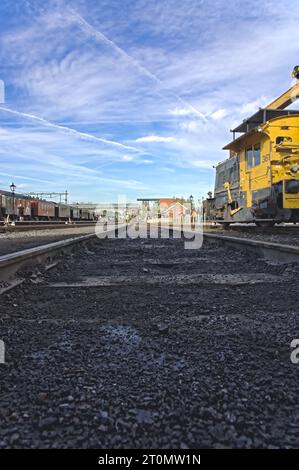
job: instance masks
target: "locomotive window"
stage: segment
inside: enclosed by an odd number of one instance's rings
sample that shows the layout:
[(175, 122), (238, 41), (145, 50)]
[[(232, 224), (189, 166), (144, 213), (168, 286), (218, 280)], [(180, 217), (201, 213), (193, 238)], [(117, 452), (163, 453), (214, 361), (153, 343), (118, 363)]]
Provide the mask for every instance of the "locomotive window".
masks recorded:
[(254, 166), (256, 166), (260, 164), (261, 162), (261, 151), (260, 144), (256, 144), (254, 147)]
[(248, 147), (246, 152), (247, 158), (247, 168), (250, 169), (252, 168), (253, 164), (253, 151), (252, 147)]
[(282, 136), (280, 136), (276, 138), (276, 144), (278, 145), (285, 142), (292, 142), (292, 138), (290, 137)]

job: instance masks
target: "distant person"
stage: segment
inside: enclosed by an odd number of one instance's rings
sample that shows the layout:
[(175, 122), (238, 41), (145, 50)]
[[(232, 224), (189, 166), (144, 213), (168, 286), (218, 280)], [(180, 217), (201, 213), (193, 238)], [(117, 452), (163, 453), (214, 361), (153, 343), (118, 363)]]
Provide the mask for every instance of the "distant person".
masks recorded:
[(20, 223), (21, 222), (24, 220), (24, 208), (22, 205), (18, 207), (19, 219)]
[(191, 223), (194, 224), (195, 224), (197, 217), (197, 213), (196, 209), (193, 209), (191, 215)]

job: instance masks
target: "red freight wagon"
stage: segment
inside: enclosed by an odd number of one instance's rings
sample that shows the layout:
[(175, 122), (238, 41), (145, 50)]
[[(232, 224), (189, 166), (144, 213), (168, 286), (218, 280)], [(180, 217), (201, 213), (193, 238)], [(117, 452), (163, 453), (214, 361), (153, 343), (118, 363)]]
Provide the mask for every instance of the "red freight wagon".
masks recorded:
[(55, 215), (55, 206), (53, 203), (45, 201), (39, 200), (33, 200), (35, 201), (31, 201), (31, 210), (32, 216), (33, 218), (49, 220), (47, 219), (54, 219)]

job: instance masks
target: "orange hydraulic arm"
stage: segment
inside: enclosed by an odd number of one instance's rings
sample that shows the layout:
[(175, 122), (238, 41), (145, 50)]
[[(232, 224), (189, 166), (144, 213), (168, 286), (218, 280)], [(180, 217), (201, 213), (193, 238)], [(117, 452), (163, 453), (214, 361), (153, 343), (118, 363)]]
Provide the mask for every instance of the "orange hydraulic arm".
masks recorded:
[(267, 105), (265, 109), (284, 109), (287, 107), (296, 100), (299, 99), (299, 66), (296, 66), (294, 69), (292, 74), (293, 78), (297, 78), (297, 83), (283, 94), (268, 105)]

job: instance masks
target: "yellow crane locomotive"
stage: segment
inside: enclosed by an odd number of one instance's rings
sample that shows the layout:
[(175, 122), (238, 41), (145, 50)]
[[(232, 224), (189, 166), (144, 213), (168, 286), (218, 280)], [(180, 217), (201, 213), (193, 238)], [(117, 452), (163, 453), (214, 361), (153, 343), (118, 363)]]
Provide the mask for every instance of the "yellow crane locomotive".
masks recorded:
[(259, 110), (252, 116), (244, 121), (233, 130), (233, 141), (224, 147), (230, 154), (229, 158), (217, 165), (214, 193), (214, 197), (210, 194), (204, 205), (206, 220), (220, 222), (227, 225), (231, 223), (244, 223), (254, 222), (258, 225), (271, 225), (282, 222), (299, 222), (299, 111), (285, 109), (299, 97), (299, 66), (295, 66), (292, 75), (297, 81), (292, 87), (264, 108)]

